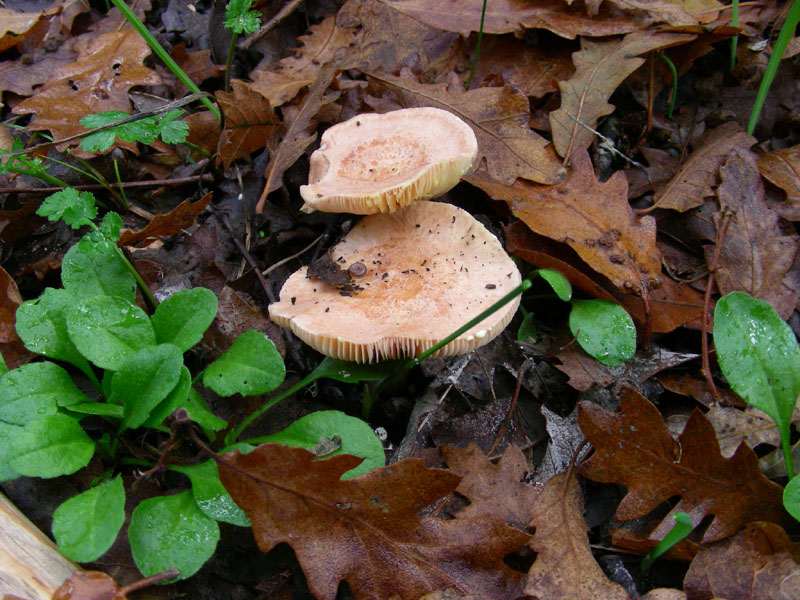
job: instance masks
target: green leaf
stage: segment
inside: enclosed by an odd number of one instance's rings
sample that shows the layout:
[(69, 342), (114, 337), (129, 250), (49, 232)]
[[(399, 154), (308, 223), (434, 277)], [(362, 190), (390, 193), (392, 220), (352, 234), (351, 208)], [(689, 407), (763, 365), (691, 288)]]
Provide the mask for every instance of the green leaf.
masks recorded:
[(89, 192), (80, 192), (73, 188), (66, 188), (47, 197), (36, 212), (39, 216), (45, 217), (54, 222), (63, 219), (65, 223), (75, 230), (91, 222), (97, 215), (94, 196)]
[(17, 432), (10, 442), (9, 455), (9, 466), (20, 474), (31, 477), (51, 478), (73, 473), (88, 464), (94, 452), (94, 444), (75, 419), (57, 413), (29, 422), (22, 431)]
[(734, 392), (747, 402), (766, 413), (776, 422), (782, 440), (788, 445), (792, 413), (800, 390), (800, 350), (792, 330), (769, 304), (742, 292), (732, 292), (720, 298), (715, 308), (713, 333), (718, 362), (724, 375)]
[(157, 346), (146, 347), (132, 354), (113, 375), (111, 384), (113, 397), (121, 400), (124, 408), (124, 417), (120, 427), (120, 431), (131, 428), (138, 428), (146, 421), (151, 412), (178, 384), (183, 366), (182, 353), (174, 344), (162, 344)]
[(92, 402), (73, 405), (69, 407), (69, 412), (86, 415), (92, 415), (117, 419), (122, 419), (124, 414), (124, 408), (117, 404), (111, 404), (104, 402)]
[(171, 466), (170, 469), (184, 474), (190, 479), (192, 486), (192, 491), (195, 501), (202, 512), (210, 518), (219, 521), (230, 523), (237, 526), (250, 527), (251, 522), (242, 509), (236, 505), (228, 492), (222, 484), (219, 478), (217, 465), (214, 460), (208, 460), (200, 464), (189, 466)]
[(338, 411), (331, 410), (315, 412), (300, 418), (280, 432), (248, 441), (261, 443), (269, 442), (312, 449), (320, 442), (321, 438), (333, 439), (336, 435), (341, 441), (341, 446), (329, 455), (346, 454), (363, 457), (364, 461), (360, 465), (344, 474), (341, 479), (349, 479), (385, 465), (385, 453), (382, 444), (368, 424), (359, 419)]
[(783, 493), (783, 503), (785, 508), (796, 520), (800, 521), (800, 475), (797, 475), (790, 480), (786, 486)]
[(100, 227), (100, 231), (109, 241), (116, 242), (120, 236), (120, 231), (123, 223), (120, 216), (114, 212), (108, 212), (102, 219)]
[(65, 501), (53, 512), (52, 531), (60, 552), (67, 557), (77, 562), (90, 562), (99, 558), (110, 548), (117, 536), (124, 522), (125, 493), (121, 476), (117, 476)]
[(108, 296), (96, 296), (82, 301), (68, 310), (66, 317), (68, 333), (74, 344), (83, 355), (100, 368), (118, 371), (126, 360), (138, 351), (146, 347), (155, 345), (155, 334), (148, 318), (143, 310), (124, 298)]
[(90, 400), (75, 385), (67, 372), (53, 362), (42, 362), (23, 365), (9, 372), (0, 379), (0, 421), (18, 425), (23, 425), (42, 416), (55, 414), (58, 406), (68, 406)]
[(199, 425), (203, 430), (208, 439), (212, 439), (213, 433), (226, 427), (226, 421), (218, 417), (211, 412), (202, 396), (193, 388), (191, 388), (183, 406), (188, 412), (190, 419)]
[(1, 353), (0, 356), (0, 376), (8, 372), (8, 368), (5, 362), (4, 358)]
[(143, 575), (148, 576), (160, 573), (172, 567), (177, 568), (180, 574), (178, 580), (188, 578), (200, 569), (213, 554), (220, 536), (217, 522), (209, 518), (198, 508), (191, 491), (186, 491), (172, 496), (151, 498), (140, 503), (132, 514), (128, 534), (134, 561)]
[(571, 285), (565, 276), (560, 271), (553, 269), (540, 269), (535, 272), (549, 283), (552, 289), (561, 300), (566, 302), (570, 300), (572, 296), (572, 290)]
[(136, 281), (117, 252), (114, 243), (101, 235), (86, 235), (66, 253), (62, 261), (62, 280), (65, 290), (79, 298), (87, 298), (102, 295), (122, 297), (133, 302), (135, 298)]
[(264, 394), (276, 388), (283, 382), (285, 375), (284, 363), (273, 342), (264, 334), (255, 330), (250, 330), (240, 335), (226, 352), (221, 355), (216, 361), (207, 367), (203, 374), (203, 385), (222, 396), (226, 397), (238, 393), (244, 396)]
[(22, 303), (16, 313), (16, 331), (27, 349), (52, 359), (65, 361), (76, 366), (85, 372), (90, 369), (86, 359), (77, 349), (68, 335), (65, 316), (66, 311), (75, 301), (74, 297), (62, 289), (47, 288), (40, 298)]
[(88, 129), (92, 129), (102, 127), (114, 123), (130, 116), (129, 113), (122, 111), (105, 111), (105, 112), (87, 115), (80, 119), (79, 123)]
[(534, 322), (534, 313), (528, 313), (523, 319), (517, 333), (517, 341), (524, 341), (530, 338), (536, 338), (537, 334), (536, 328)]
[(248, 35), (257, 31), (260, 26), (261, 17), (259, 12), (253, 11), (249, 11), (251, 4), (251, 0), (230, 0), (226, 7), (225, 19), (225, 26), (230, 29), (235, 33), (240, 35), (244, 33)]
[(112, 147), (116, 139), (116, 133), (115, 129), (109, 129), (92, 133), (83, 138), (80, 143), (80, 148), (87, 152), (105, 152)]
[(218, 301), (216, 295), (210, 290), (206, 288), (194, 288), (177, 292), (159, 304), (151, 320), (158, 342), (163, 343), (169, 342), (179, 347), (184, 353), (199, 342), (207, 329), (213, 321), (217, 311)]
[(184, 122), (177, 119), (183, 115), (183, 110), (173, 110), (161, 115), (158, 121), (158, 131), (163, 142), (169, 144), (177, 144), (185, 142), (189, 129), (188, 125)]
[(606, 300), (593, 299), (595, 300), (573, 300), (569, 321), (570, 329), (580, 345), (588, 354), (607, 366), (618, 366), (633, 356), (636, 344), (636, 330), (632, 318), (619, 304)]
[(164, 400), (160, 402), (151, 410), (147, 419), (142, 425), (146, 427), (157, 427), (177, 409), (182, 407), (186, 402), (191, 387), (192, 379), (191, 374), (187, 367), (182, 365), (179, 380)]
[(322, 378), (326, 378), (348, 383), (357, 383), (367, 381), (380, 381), (393, 373), (407, 361), (401, 360), (392, 360), (369, 364), (357, 363), (326, 357), (308, 377), (311, 382)]
[(10, 424), (0, 421), (0, 482), (9, 481), (20, 477), (20, 474), (10, 467), (9, 462), (12, 457), (11, 452), (12, 443), (14, 439), (24, 428), (20, 426)]

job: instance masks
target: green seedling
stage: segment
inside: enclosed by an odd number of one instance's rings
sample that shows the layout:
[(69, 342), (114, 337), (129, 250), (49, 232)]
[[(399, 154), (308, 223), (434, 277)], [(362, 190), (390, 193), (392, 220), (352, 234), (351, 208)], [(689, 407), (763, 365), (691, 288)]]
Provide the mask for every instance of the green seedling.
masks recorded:
[(465, 89), (469, 90), (476, 67), (480, 51), (482, 41), (487, 4), (487, 0), (483, 0), (478, 35), (475, 52), (473, 58), (468, 76), (465, 82)]
[[(86, 152), (105, 152), (111, 148), (117, 137), (125, 141), (149, 144), (160, 137), (163, 142), (169, 144), (176, 144), (185, 142), (188, 131), (188, 125), (177, 119), (183, 115), (183, 110), (172, 110), (163, 114), (151, 116), (134, 121), (125, 122), (88, 135), (81, 141), (80, 146)], [(130, 117), (128, 113), (121, 111), (107, 111), (102, 113), (89, 115), (81, 119), (80, 123), (89, 129), (104, 127)]]
[[(546, 280), (560, 300), (571, 303), (572, 307), (569, 317), (569, 327), (579, 345), (590, 355), (606, 366), (619, 366), (633, 356), (636, 346), (636, 330), (632, 319), (622, 306), (610, 301), (599, 299), (584, 300), (572, 299), (572, 289), (570, 283), (562, 273), (553, 269), (538, 269), (532, 274)], [(518, 333), (518, 339), (524, 340), (535, 335), (535, 329), (526, 316)]]
[(4, 175), (8, 173), (14, 173), (34, 177), (52, 186), (69, 187), (66, 183), (46, 171), (46, 167), (43, 160), (37, 156), (31, 157), (18, 154), (4, 158), (2, 155), (16, 153), (24, 150), (24, 146), (21, 140), (15, 138), (11, 150), (0, 150), (0, 175)]
[(248, 35), (253, 33), (259, 29), (261, 22), (261, 16), (259, 12), (250, 10), (252, 0), (231, 0), (226, 6), (225, 18), (225, 26), (232, 31), (231, 39), (229, 45), (225, 73), (225, 90), (230, 91), (230, 77), (232, 64), (237, 40), (240, 35), (244, 34)]
[(673, 62), (663, 53), (659, 51), (659, 54), (665, 62), (670, 70), (672, 76), (671, 93), (667, 116), (671, 120), (677, 97), (678, 85), (678, 77), (676, 68)]
[(664, 538), (656, 545), (650, 553), (643, 558), (641, 564), (642, 570), (646, 572), (656, 560), (689, 535), (693, 528), (691, 517), (683, 511), (679, 511), (673, 515), (674, 525)]
[(722, 297), (715, 306), (713, 336), (719, 365), (732, 390), (748, 403), (769, 415), (777, 425), (781, 440), (781, 446), (789, 480), (795, 476), (790, 444), (790, 431), (791, 419), (800, 389), (800, 350), (792, 330), (768, 303), (741, 292), (732, 292)]
[[(99, 227), (92, 222), (98, 215), (92, 195), (68, 189), (46, 198), (39, 214), (77, 228), (88, 225), (91, 230), (63, 257), (61, 289), (48, 288), (40, 298), (22, 303), (16, 314), (17, 333), (27, 348), (50, 359), (0, 371), (0, 482), (24, 476), (49, 478), (76, 473), (94, 458), (107, 469), (97, 485), (63, 503), (53, 514), (53, 533), (61, 553), (79, 562), (95, 561), (109, 549), (123, 525), (126, 495), (122, 479), (123, 469), (135, 466), (152, 474), (167, 468), (186, 475), (192, 485), (189, 492), (146, 499), (133, 510), (128, 531), (133, 556), (142, 573), (149, 576), (176, 566), (179, 580), (193, 575), (214, 552), (219, 538), (219, 520), (245, 527), (250, 523), (219, 481), (216, 463), (185, 464), (174, 459), (175, 447), (184, 439), (173, 430), (163, 455), (146, 460), (147, 453), (126, 454), (132, 442), (120, 443), (131, 431), (150, 428), (149, 438), (169, 432), (168, 417), (182, 408), (211, 443), (228, 424), (211, 412), (197, 386), (221, 396), (266, 394), (282, 384), (286, 368), (272, 341), (259, 331), (244, 332), (222, 356), (193, 377), (183, 357), (199, 342), (217, 313), (217, 298), (209, 289), (197, 288), (180, 291), (159, 303), (151, 316), (135, 304), (137, 277), (116, 245), (122, 221), (113, 213), (105, 214)], [(366, 458), (358, 472), (385, 464), (382, 446), (366, 423), (335, 411), (326, 411), (301, 418), (286, 430), (270, 437), (268, 441), (313, 448), (325, 440), (340, 440), (324, 453), (346, 452)], [(73, 366), (95, 386), (86, 392), (73, 382)]]

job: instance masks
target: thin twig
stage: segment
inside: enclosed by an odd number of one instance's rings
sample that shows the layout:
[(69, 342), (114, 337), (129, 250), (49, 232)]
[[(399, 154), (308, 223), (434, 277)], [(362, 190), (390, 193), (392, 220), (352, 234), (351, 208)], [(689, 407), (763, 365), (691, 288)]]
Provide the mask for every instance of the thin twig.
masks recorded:
[(309, 250), (313, 247), (323, 238), (325, 234), (321, 234), (307, 246), (297, 253), (293, 255), (287, 257), (273, 264), (260, 273), (264, 276), (266, 276), (271, 272), (278, 268), (284, 264), (300, 256)]
[(254, 271), (259, 282), (268, 298), (271, 303), (278, 302), (264, 277), (263, 277), (256, 261), (245, 247), (243, 242), (238, 238), (228, 220), (227, 216), (221, 213), (215, 213), (231, 236), (232, 240), (246, 261)]
[(283, 20), (296, 10), (303, 0), (290, 0), (281, 10), (266, 23), (255, 32), (237, 44), (239, 50), (247, 50), (257, 41), (268, 34), (273, 29)]
[[(637, 167), (644, 169), (646, 168), (644, 165), (628, 157), (616, 148), (613, 141), (588, 125), (571, 115), (565, 111), (566, 116), (576, 122), (576, 127), (579, 125), (589, 130), (606, 143), (607, 147), (612, 153), (617, 155), (629, 163)], [(572, 151), (573, 142), (571, 141), (567, 154), (565, 153), (563, 164), (566, 166)], [(573, 141), (577, 134), (575, 131), (572, 136)]]
[[(213, 175), (206, 173), (207, 174), (197, 175), (181, 178), (143, 181), (123, 182), (114, 185), (127, 189), (168, 186), (176, 186), (199, 181), (204, 182), (208, 182), (213, 181)], [(0, 188), (0, 194), (22, 193), (29, 194), (51, 194), (62, 190), (64, 188), (57, 186), (51, 186), (47, 187), (42, 187)], [(90, 191), (107, 189), (103, 184), (87, 184), (83, 185), (69, 186), (80, 191)]]
[(486, 453), (488, 455), (492, 455), (496, 449), (507, 430), (513, 416), (521, 389), (522, 382), (524, 374), (533, 363), (533, 359), (526, 359), (518, 371), (515, 389), (508, 409), (505, 417), (500, 427), (499, 427), (492, 445)]

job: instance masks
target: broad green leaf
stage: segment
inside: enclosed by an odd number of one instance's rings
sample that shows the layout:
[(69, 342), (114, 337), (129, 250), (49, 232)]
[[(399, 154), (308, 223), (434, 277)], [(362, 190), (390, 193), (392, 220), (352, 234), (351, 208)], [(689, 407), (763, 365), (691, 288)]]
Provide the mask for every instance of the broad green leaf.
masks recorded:
[(9, 372), (0, 379), (0, 420), (13, 424), (22, 425), (46, 415), (55, 414), (57, 406), (68, 406), (90, 400), (75, 385), (67, 372), (53, 362), (42, 362), (23, 365)]
[(285, 375), (284, 363), (273, 342), (264, 334), (255, 330), (250, 330), (240, 335), (226, 352), (221, 355), (216, 361), (207, 367), (203, 374), (203, 385), (225, 398), (237, 393), (246, 396), (264, 394), (276, 388), (283, 382)]
[(23, 430), (22, 426), (13, 425), (0, 421), (0, 482), (9, 481), (20, 477), (20, 474), (11, 468), (9, 464), (11, 457), (10, 451), (12, 442), (16, 435)]
[(190, 479), (192, 486), (192, 492), (197, 505), (203, 513), (212, 519), (243, 527), (250, 527), (252, 523), (241, 508), (235, 504), (230, 495), (219, 479), (217, 464), (213, 459), (196, 465), (186, 466), (171, 466), (170, 469), (184, 474)]
[(68, 408), (70, 413), (76, 413), (86, 415), (93, 415), (118, 419), (122, 419), (124, 414), (124, 409), (121, 405), (102, 402), (91, 402), (72, 405)]
[(383, 446), (371, 428), (366, 422), (338, 411), (331, 410), (315, 412), (300, 418), (280, 432), (248, 441), (261, 443), (269, 442), (312, 449), (319, 443), (322, 438), (333, 439), (336, 435), (341, 441), (341, 446), (330, 455), (346, 454), (363, 457), (364, 461), (360, 465), (344, 474), (341, 479), (349, 479), (385, 465), (385, 454)]
[(66, 310), (77, 301), (69, 293), (62, 289), (47, 288), (39, 299), (23, 302), (16, 311), (16, 331), (27, 349), (52, 359), (65, 361), (76, 366), (85, 372), (90, 368), (87, 360), (77, 349), (68, 335), (66, 323)]
[(200, 569), (213, 554), (220, 536), (218, 523), (209, 518), (198, 507), (190, 490), (175, 495), (151, 498), (141, 502), (132, 513), (128, 534), (134, 561), (143, 575), (148, 576), (160, 573), (172, 567), (177, 568), (180, 574), (178, 580), (188, 578)]
[(59, 414), (55, 414), (32, 421), (25, 425), (24, 429), (16, 433), (10, 442), (9, 455), (9, 467), (23, 475), (33, 477), (51, 478), (73, 473), (88, 464), (94, 452), (94, 444), (75, 419)]
[(185, 405), (187, 400), (192, 381), (191, 373), (186, 366), (182, 365), (178, 382), (168, 394), (165, 399), (160, 402), (151, 410), (147, 419), (142, 425), (146, 427), (156, 427), (162, 424), (166, 418), (170, 416), (175, 410)]
[(380, 381), (393, 373), (407, 361), (401, 360), (392, 360), (369, 364), (356, 363), (327, 357), (307, 376), (311, 382), (322, 378), (326, 378), (348, 383), (357, 383), (367, 381)]
[(81, 353), (98, 367), (115, 371), (119, 370), (128, 358), (143, 348), (156, 345), (155, 334), (148, 318), (143, 310), (124, 298), (112, 296), (96, 296), (84, 300), (68, 310), (66, 316), (67, 328), (70, 338)]
[(162, 344), (144, 348), (131, 355), (113, 375), (111, 383), (113, 397), (120, 400), (124, 408), (124, 415), (120, 430), (140, 427), (147, 419), (151, 412), (176, 386), (181, 376), (183, 362), (181, 350), (172, 344)]
[(800, 521), (800, 475), (797, 475), (790, 480), (784, 489), (783, 498), (783, 504), (786, 509), (796, 520)]
[(125, 493), (121, 476), (104, 482), (63, 502), (53, 513), (52, 530), (60, 552), (67, 557), (77, 562), (91, 562), (103, 555), (111, 546), (116, 538), (124, 522)]
[(536, 328), (534, 322), (534, 313), (528, 313), (523, 319), (517, 333), (517, 341), (524, 341), (531, 338), (535, 338), (537, 334)]
[(560, 271), (553, 269), (540, 269), (535, 272), (549, 283), (552, 289), (561, 300), (566, 302), (570, 300), (572, 296), (572, 290), (571, 285), (565, 276)]
[(593, 299), (595, 300), (573, 300), (569, 321), (570, 330), (575, 335), (580, 346), (590, 355), (607, 366), (618, 366), (633, 356), (636, 344), (636, 330), (632, 318), (619, 304), (606, 300)]
[(183, 406), (188, 412), (190, 419), (200, 426), (208, 439), (212, 439), (213, 433), (226, 427), (226, 421), (216, 416), (208, 407), (207, 403), (199, 393), (194, 388), (190, 388), (188, 395)]
[(77, 298), (88, 298), (101, 295), (122, 297), (132, 302), (135, 300), (136, 285), (134, 277), (128, 270), (123, 260), (118, 253), (114, 243), (102, 235), (87, 234), (65, 254), (62, 263), (62, 280), (64, 289)]
[(775, 421), (782, 439), (788, 443), (791, 418), (800, 389), (800, 350), (796, 339), (790, 328), (769, 304), (742, 292), (733, 292), (722, 297), (717, 303), (714, 314), (714, 342), (720, 367), (731, 388), (745, 401), (766, 413)]
[(66, 188), (47, 197), (36, 211), (39, 216), (45, 217), (52, 221), (63, 219), (65, 223), (75, 229), (79, 228), (91, 222), (97, 215), (94, 196), (89, 192), (80, 192), (73, 188)]
[(184, 353), (199, 342), (207, 329), (213, 321), (217, 311), (218, 301), (216, 296), (211, 290), (199, 287), (178, 292), (161, 302), (152, 317), (151, 321), (159, 343), (171, 343), (179, 347)]

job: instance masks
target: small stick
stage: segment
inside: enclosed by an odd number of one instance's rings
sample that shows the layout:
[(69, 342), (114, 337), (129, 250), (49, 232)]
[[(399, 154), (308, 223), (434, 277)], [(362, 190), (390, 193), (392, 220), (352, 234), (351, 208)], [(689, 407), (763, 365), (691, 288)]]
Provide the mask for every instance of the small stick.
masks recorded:
[[(206, 173), (206, 174), (191, 176), (182, 178), (114, 183), (114, 187), (122, 187), (127, 189), (134, 188), (141, 188), (167, 186), (176, 186), (195, 182), (199, 181), (204, 182), (209, 182), (213, 181), (213, 175)], [(11, 188), (13, 187), (0, 188), (0, 194), (22, 193), (33, 194), (48, 194), (58, 192), (65, 188), (58, 186), (49, 186), (47, 187), (31, 187)], [(103, 190), (108, 189), (103, 184), (84, 184), (70, 187), (80, 191), (86, 191)]]
[(325, 234), (321, 234), (307, 246), (301, 250), (297, 253), (287, 257), (273, 264), (260, 273), (264, 276), (266, 276), (271, 272), (278, 268), (284, 264), (300, 256), (309, 250), (313, 247), (323, 238)]
[(237, 47), (242, 50), (247, 50), (258, 40), (265, 36), (296, 9), (304, 0), (290, 0), (282, 9), (265, 24), (252, 34), (237, 44)]

